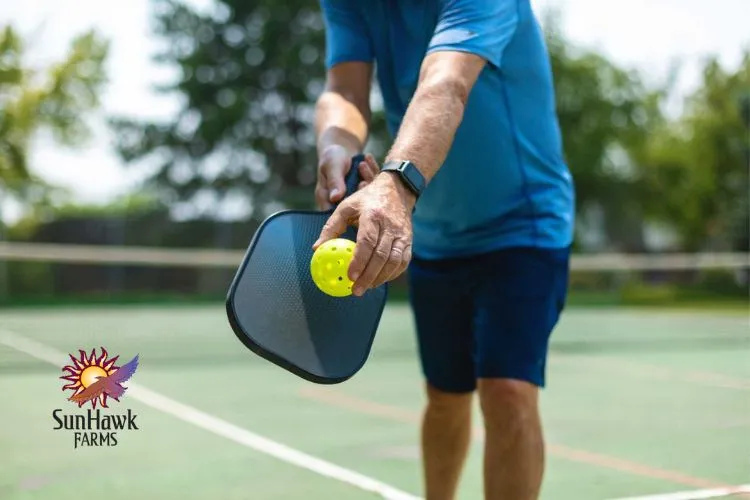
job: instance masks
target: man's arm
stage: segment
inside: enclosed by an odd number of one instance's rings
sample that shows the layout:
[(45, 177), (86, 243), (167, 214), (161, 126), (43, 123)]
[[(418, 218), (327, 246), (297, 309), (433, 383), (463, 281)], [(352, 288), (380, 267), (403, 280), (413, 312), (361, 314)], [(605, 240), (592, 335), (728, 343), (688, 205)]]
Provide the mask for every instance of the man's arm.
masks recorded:
[(326, 87), (317, 102), (315, 120), (318, 154), (322, 155), (328, 146), (337, 145), (346, 148), (348, 153), (352, 156), (361, 152), (367, 140), (370, 117), (370, 109), (369, 102), (372, 65), (367, 63), (357, 62), (348, 62), (336, 66), (330, 69), (327, 74)]
[[(319, 163), (318, 168), (318, 180), (315, 193), (318, 205), (324, 209), (341, 200), (345, 192), (344, 178), (350, 166), (351, 157), (361, 152), (367, 140), (370, 115), (369, 99), (371, 86), (373, 53), (370, 41), (363, 29), (363, 21), (355, 4), (346, 0), (321, 0), (321, 6), (326, 28), (326, 65), (328, 69), (325, 90), (318, 100), (316, 108), (315, 123)], [(377, 171), (365, 166), (359, 170), (364, 180), (371, 181)]]
[(450, 149), (455, 133), (463, 118), (463, 112), (470, 92), (486, 64), (501, 68), (503, 53), (514, 34), (518, 21), (517, 0), (444, 0), (439, 21), (421, 68), (418, 88), (407, 110), (397, 138), (386, 160), (407, 160), (413, 162), (429, 182), (443, 163)]
[(398, 136), (385, 160), (408, 160), (414, 163), (428, 182), (436, 173), (447, 157), (457, 129), (461, 122), (468, 97), (480, 73), (487, 63), (485, 59), (474, 54), (462, 52), (438, 51), (427, 56), (422, 65), (419, 85), (405, 115)]
[[(359, 228), (356, 247), (348, 275), (354, 282), (353, 293), (359, 297), (369, 288), (376, 287), (395, 278), (405, 270), (411, 258), (412, 233), (411, 214), (416, 201), (415, 195), (396, 177), (386, 173), (378, 176), (367, 188), (344, 200), (327, 222), (315, 246), (342, 233), (350, 223), (358, 221)], [(445, 160), (462, 117), (468, 96), (486, 61), (478, 56), (466, 53), (441, 51), (427, 56), (422, 67), (419, 86), (409, 106), (388, 159), (410, 160), (415, 163), (427, 180), (431, 179)]]
[[(315, 193), (317, 204), (324, 209), (329, 208), (331, 204), (340, 201), (345, 191), (344, 177), (350, 165), (351, 157), (361, 152), (367, 141), (370, 116), (369, 98), (372, 64), (360, 62), (347, 62), (335, 66), (328, 71), (325, 90), (318, 100), (316, 107), (315, 123), (318, 155), (318, 180)], [(371, 181), (376, 172), (370, 168), (360, 171), (364, 180)]]

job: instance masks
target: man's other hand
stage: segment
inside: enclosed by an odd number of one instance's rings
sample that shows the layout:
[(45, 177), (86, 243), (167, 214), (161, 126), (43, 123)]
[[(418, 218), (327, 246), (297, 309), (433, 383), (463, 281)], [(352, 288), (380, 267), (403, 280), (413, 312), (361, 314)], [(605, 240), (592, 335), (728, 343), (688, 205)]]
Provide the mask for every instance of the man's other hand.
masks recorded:
[[(345, 177), (351, 166), (351, 159), (353, 155), (344, 147), (336, 145), (326, 147), (320, 156), (318, 168), (317, 183), (315, 191), (316, 202), (319, 208), (323, 210), (329, 209), (343, 198), (346, 192)], [(359, 190), (373, 181), (379, 170), (377, 163), (373, 157), (368, 154), (365, 160), (358, 165), (360, 177)]]

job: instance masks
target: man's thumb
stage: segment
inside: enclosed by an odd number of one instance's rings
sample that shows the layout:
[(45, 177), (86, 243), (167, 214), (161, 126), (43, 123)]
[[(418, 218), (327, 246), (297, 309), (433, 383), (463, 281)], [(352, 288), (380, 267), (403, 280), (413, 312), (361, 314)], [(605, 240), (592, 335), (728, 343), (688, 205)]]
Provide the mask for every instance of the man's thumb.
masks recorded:
[(329, 193), (329, 201), (334, 202), (338, 202), (343, 198), (346, 189), (345, 184), (345, 175), (349, 167), (350, 166), (343, 162), (336, 162), (330, 166), (330, 168), (326, 177), (326, 186)]

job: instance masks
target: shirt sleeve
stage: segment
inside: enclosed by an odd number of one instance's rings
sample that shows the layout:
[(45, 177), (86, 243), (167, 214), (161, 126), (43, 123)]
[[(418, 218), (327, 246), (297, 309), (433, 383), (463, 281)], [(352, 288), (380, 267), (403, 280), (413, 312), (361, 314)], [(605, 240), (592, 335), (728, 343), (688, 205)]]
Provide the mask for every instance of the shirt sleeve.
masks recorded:
[(372, 46), (368, 33), (356, 0), (320, 0), (321, 7), (326, 29), (326, 66), (329, 68), (344, 62), (372, 62), (374, 58)]
[(504, 50), (514, 35), (518, 21), (518, 0), (443, 0), (438, 23), (428, 48), (428, 53), (439, 51), (458, 51), (476, 54), (495, 66), (500, 67)]

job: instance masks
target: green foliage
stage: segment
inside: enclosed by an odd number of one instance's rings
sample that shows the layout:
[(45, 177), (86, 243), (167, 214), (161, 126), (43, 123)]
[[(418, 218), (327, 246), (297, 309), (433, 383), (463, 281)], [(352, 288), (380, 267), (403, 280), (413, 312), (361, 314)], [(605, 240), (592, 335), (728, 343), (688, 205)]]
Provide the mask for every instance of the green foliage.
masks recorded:
[[(54, 277), (52, 269), (52, 264), (45, 262), (17, 262), (12, 265), (7, 267), (6, 284), (12, 294), (20, 296), (49, 296), (53, 294), (54, 290)], [(3, 301), (4, 300), (0, 300), (0, 305)]]
[(71, 203), (62, 205), (53, 209), (52, 218), (79, 217), (101, 217), (103, 218), (115, 216), (126, 217), (154, 211), (158, 211), (161, 207), (159, 202), (151, 195), (140, 193), (129, 194), (116, 199), (111, 202), (103, 204), (83, 204)]
[(120, 154), (127, 162), (152, 157), (160, 166), (150, 180), (166, 200), (189, 202), (207, 196), (218, 202), (233, 197), (251, 201), (254, 217), (259, 220), (280, 201), (290, 204), (310, 205), (315, 174), (313, 116), (314, 100), (324, 84), (324, 34), (323, 25), (316, 0), (262, 1), (219, 0), (213, 14), (199, 14), (176, 0), (155, 0), (157, 33), (166, 43), (157, 60), (179, 69), (182, 76), (175, 84), (161, 90), (180, 94), (185, 104), (174, 120), (165, 123), (142, 123), (121, 119), (113, 121), (118, 130)]
[(634, 305), (666, 305), (676, 302), (679, 294), (679, 290), (677, 286), (670, 284), (646, 284), (639, 280), (632, 280), (625, 284), (620, 292), (620, 299), (623, 304)]
[(629, 305), (666, 305), (691, 302), (731, 302), (735, 301), (747, 304), (748, 286), (739, 282), (737, 278), (731, 271), (718, 270), (716, 271), (703, 271), (691, 280), (680, 282), (673, 282), (649, 283), (637, 277), (633, 277), (625, 283), (619, 293), (621, 303)]
[(35, 206), (30, 210), (19, 220), (7, 228), (5, 237), (10, 240), (23, 241), (32, 239), (39, 229), (46, 223), (71, 219), (88, 220), (98, 219), (102, 220), (119, 218), (123, 220), (155, 213), (161, 213), (166, 210), (155, 197), (146, 193), (135, 193), (122, 196), (108, 203), (98, 204), (65, 203), (60, 205), (48, 204)]
[(741, 66), (735, 71), (730, 71), (720, 65), (716, 59), (707, 60), (704, 68), (702, 85), (688, 100), (686, 113), (675, 121), (666, 123), (649, 136), (644, 157), (644, 184), (649, 192), (643, 202), (649, 214), (674, 226), (681, 236), (683, 247), (690, 250), (711, 249), (732, 249), (745, 252), (750, 245), (750, 220), (748, 216), (750, 189), (748, 171), (750, 164), (750, 49), (745, 53)]
[(611, 244), (633, 251), (643, 251), (643, 241), (640, 212), (641, 188), (639, 180), (639, 166), (634, 155), (653, 127), (663, 120), (658, 105), (662, 93), (647, 89), (636, 72), (623, 69), (596, 52), (576, 48), (560, 32), (554, 18), (549, 16), (547, 20), (547, 39), (555, 81), (558, 115), (563, 137), (564, 153), (575, 182), (578, 215), (593, 207), (600, 208), (604, 216), (604, 227)]
[(98, 94), (105, 81), (103, 65), (109, 46), (93, 32), (79, 36), (73, 41), (65, 59), (44, 69), (30, 68), (25, 61), (25, 47), (22, 39), (11, 25), (0, 29), (0, 191), (24, 201), (39, 202), (46, 192), (44, 183), (32, 175), (28, 166), (29, 149), (35, 134), (42, 130), (49, 131), (56, 140), (65, 145), (76, 146), (88, 137), (89, 131), (85, 121), (85, 113), (96, 108), (99, 104)]

